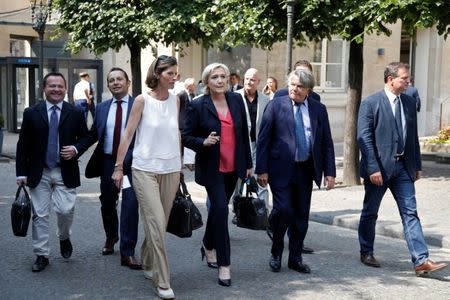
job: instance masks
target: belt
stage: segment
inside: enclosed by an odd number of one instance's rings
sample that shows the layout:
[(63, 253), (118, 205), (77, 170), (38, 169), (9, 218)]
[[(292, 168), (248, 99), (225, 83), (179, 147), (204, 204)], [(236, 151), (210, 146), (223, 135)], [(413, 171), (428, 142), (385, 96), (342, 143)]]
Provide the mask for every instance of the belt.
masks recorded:
[(394, 155), (394, 160), (397, 161), (403, 161), (405, 158), (404, 154), (400, 155)]

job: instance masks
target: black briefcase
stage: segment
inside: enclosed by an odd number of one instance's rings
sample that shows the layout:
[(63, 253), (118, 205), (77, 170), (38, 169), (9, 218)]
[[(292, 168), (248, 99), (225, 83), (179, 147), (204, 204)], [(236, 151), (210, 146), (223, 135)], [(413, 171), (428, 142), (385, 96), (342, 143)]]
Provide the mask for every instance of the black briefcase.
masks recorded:
[(252, 187), (252, 183), (250, 178), (247, 178), (242, 184), (240, 190), (240, 194), (233, 197), (233, 204), (237, 220), (237, 226), (243, 228), (255, 230), (267, 230), (268, 226), (268, 213), (264, 199), (259, 199), (256, 193)]
[(192, 236), (192, 231), (197, 229), (203, 226), (202, 218), (201, 214), (199, 210), (192, 201), (190, 194), (188, 192), (187, 187), (185, 183), (183, 177), (180, 180), (180, 186), (173, 203), (167, 227), (167, 232), (171, 233), (181, 238), (186, 238)]
[(11, 219), (12, 229), (15, 236), (25, 237), (27, 234), (29, 224), (31, 216), (31, 204), (30, 197), (24, 185), (20, 185), (17, 190), (15, 200), (12, 204), (11, 211)]

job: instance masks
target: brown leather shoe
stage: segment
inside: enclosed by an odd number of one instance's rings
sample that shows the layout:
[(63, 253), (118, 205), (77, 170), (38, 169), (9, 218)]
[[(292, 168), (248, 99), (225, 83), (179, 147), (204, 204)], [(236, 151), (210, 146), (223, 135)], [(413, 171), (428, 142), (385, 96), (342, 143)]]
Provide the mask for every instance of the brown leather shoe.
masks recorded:
[(362, 263), (368, 266), (375, 267), (380, 267), (380, 264), (375, 258), (372, 254), (361, 254), (360, 258)]
[(142, 265), (136, 260), (134, 256), (122, 256), (121, 259), (121, 265), (123, 266), (127, 266), (131, 269), (136, 270), (140, 270), (142, 269)]
[(415, 268), (415, 272), (416, 276), (420, 276), (428, 274), (436, 271), (441, 270), (447, 267), (447, 264), (445, 263), (437, 263), (431, 260), (432, 259), (427, 259), (424, 263), (416, 267)]
[(114, 253), (114, 247), (115, 243), (117, 243), (119, 239), (117, 237), (115, 238), (107, 238), (105, 242), (105, 244), (102, 250), (102, 255), (110, 255)]

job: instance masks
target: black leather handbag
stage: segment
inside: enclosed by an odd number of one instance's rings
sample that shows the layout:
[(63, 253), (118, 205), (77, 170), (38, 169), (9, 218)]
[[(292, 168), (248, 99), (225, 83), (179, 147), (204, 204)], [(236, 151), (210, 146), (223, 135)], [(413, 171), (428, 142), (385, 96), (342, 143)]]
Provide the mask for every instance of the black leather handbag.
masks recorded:
[(192, 201), (191, 197), (188, 191), (185, 183), (183, 177), (180, 180), (180, 186), (173, 203), (172, 209), (171, 210), (167, 227), (167, 232), (171, 233), (181, 238), (186, 238), (192, 236), (192, 231), (197, 229), (203, 226), (202, 216), (199, 210)]
[(240, 188), (240, 194), (233, 197), (233, 204), (235, 212), (237, 219), (237, 226), (243, 228), (255, 230), (267, 230), (268, 226), (268, 213), (264, 199), (259, 199), (255, 190), (254, 185), (252, 178), (247, 178), (242, 184)]
[(24, 185), (20, 185), (17, 190), (15, 200), (12, 204), (11, 211), (11, 219), (12, 229), (15, 236), (25, 237), (27, 234), (29, 224), (31, 216), (31, 204), (30, 197)]

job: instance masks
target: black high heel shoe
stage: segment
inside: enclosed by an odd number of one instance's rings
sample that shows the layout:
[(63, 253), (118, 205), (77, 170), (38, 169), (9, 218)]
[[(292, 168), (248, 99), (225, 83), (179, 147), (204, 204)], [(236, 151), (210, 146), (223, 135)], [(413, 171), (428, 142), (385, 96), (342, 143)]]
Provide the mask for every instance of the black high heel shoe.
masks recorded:
[[(231, 285), (231, 278), (227, 279), (221, 279), (219, 275), (218, 280), (218, 284), (225, 287), (230, 287)], [(220, 275), (220, 272), (219, 273)]]
[[(218, 269), (218, 265), (217, 262), (208, 262), (207, 257), (206, 259), (207, 265), (209, 268)], [(202, 262), (206, 256), (205, 250), (203, 246), (202, 246), (200, 250), (201, 252), (201, 256)]]

